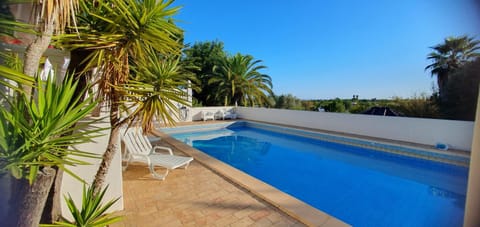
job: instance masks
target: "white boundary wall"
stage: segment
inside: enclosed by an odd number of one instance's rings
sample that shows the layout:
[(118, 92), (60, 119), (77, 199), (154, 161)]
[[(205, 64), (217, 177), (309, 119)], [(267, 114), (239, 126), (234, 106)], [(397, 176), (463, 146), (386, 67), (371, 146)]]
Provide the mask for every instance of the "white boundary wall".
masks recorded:
[(419, 118), (397, 117), (380, 116), (356, 114), (329, 113), (325, 112), (302, 111), (278, 109), (238, 107), (236, 110), (238, 117), (247, 120), (251, 120), (295, 126), (316, 129), (367, 136), (386, 139), (409, 142), (433, 146), (435, 144), (439, 142), (447, 144), (454, 149), (470, 151), (471, 149), (473, 128), (474, 122), (466, 121), (443, 120)]

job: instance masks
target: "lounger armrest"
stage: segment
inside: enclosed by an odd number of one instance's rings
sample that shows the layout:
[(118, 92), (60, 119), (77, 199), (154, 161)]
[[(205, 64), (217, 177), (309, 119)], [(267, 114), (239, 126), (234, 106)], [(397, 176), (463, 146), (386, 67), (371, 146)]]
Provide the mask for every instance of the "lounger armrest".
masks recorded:
[(164, 150), (168, 151), (170, 155), (173, 155), (173, 152), (171, 148), (163, 146), (154, 146), (152, 150), (152, 153), (156, 153), (156, 151), (157, 149)]

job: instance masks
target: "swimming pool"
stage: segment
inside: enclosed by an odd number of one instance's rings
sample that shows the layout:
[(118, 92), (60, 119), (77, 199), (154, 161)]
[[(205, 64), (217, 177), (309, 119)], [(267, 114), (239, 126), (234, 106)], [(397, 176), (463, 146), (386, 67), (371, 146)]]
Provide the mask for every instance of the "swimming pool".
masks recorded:
[[(453, 165), (368, 149), (363, 147), (347, 145), (353, 142), (350, 138), (319, 134), (263, 124), (247, 122), (241, 122), (226, 127), (204, 126), (189, 127), (187, 131), (180, 129), (164, 130), (176, 138), (271, 185), (306, 202), (313, 206), (355, 226), (462, 226), (468, 169), (457, 165)], [(324, 136), (328, 140), (344, 140), (342, 144), (317, 139)], [(357, 141), (372, 146), (371, 141), (362, 141)], [(377, 144), (378, 147), (393, 146), (389, 144)], [(459, 161), (462, 157), (450, 157), (455, 161)], [(209, 131), (198, 131), (209, 127)], [(419, 150), (418, 153), (427, 152)]]

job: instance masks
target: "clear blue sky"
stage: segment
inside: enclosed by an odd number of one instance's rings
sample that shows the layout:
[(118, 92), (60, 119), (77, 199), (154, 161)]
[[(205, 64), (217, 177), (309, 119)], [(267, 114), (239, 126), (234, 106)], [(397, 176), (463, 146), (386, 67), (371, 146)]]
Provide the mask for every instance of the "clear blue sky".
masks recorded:
[(431, 52), (430, 47), (440, 43), (448, 36), (470, 35), (480, 40), (480, 5), (473, 0), (303, 0), (244, 0), (240, 1), (226, 0), (178, 0), (173, 4), (182, 6), (180, 13), (176, 17), (178, 26), (185, 30), (185, 42), (192, 44), (196, 42), (218, 40), (224, 43), (226, 51), (232, 54), (238, 53), (249, 54), (260, 60), (268, 68), (262, 72), (272, 77), (274, 94), (292, 94), (303, 99), (351, 98), (354, 93), (361, 98), (390, 98), (396, 96), (407, 98), (423, 92), (430, 95), (435, 81), (424, 69), (430, 62), (426, 60), (427, 54)]

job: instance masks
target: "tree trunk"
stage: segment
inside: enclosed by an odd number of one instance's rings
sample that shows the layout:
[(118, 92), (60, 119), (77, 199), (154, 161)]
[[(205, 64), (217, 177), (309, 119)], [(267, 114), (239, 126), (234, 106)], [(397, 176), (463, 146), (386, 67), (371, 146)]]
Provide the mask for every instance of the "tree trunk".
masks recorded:
[(56, 168), (54, 169), (58, 170), (56, 172), (55, 179), (51, 188), (49, 192), (45, 206), (43, 210), (42, 218), (41, 219), (41, 223), (54, 223), (54, 222), (59, 220), (61, 216), (61, 201), (62, 197), (60, 193), (62, 184), (63, 176), (64, 171), (60, 169)]
[(439, 73), (437, 76), (437, 84), (439, 88), (439, 97), (441, 102), (446, 102), (448, 97), (448, 84), (449, 74), (447, 73)]
[(95, 189), (95, 193), (100, 192), (104, 184), (105, 180), (107, 174), (114, 156), (119, 149), (120, 139), (120, 127), (112, 127), (110, 131), (110, 135), (108, 145), (106, 150), (104, 154), (103, 153), (102, 161), (96, 174), (93, 182), (93, 186)]
[(117, 100), (113, 99), (111, 103), (110, 116), (110, 121), (111, 127), (109, 139), (107, 148), (104, 154), (103, 153), (102, 161), (96, 174), (93, 182), (93, 186), (95, 189), (95, 193), (100, 192), (104, 184), (106, 176), (110, 167), (112, 161), (115, 155), (119, 149), (120, 141), (120, 130), (122, 126), (119, 122), (120, 122), (119, 115), (119, 105)]
[(28, 227), (37, 226), (39, 225), (44, 207), (51, 187), (54, 180), (56, 171), (46, 166), (43, 170), (39, 171), (35, 180), (31, 186), (28, 181), (24, 179), (17, 180), (13, 180), (12, 185), (12, 192), (16, 193), (10, 198), (9, 205), (9, 211), (6, 222), (6, 226)]
[(47, 50), (51, 40), (54, 29), (53, 20), (51, 20), (51, 24), (48, 24), (42, 34), (35, 39), (27, 48), (25, 53), (24, 62), (24, 74), (34, 77), (37, 72), (39, 68), (40, 59), (45, 51)]

